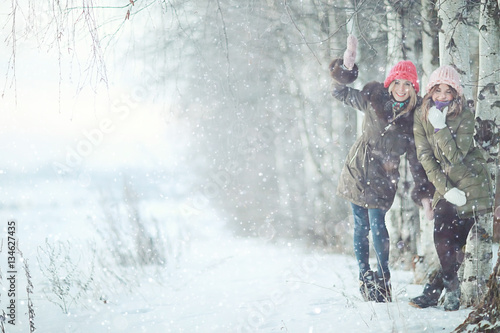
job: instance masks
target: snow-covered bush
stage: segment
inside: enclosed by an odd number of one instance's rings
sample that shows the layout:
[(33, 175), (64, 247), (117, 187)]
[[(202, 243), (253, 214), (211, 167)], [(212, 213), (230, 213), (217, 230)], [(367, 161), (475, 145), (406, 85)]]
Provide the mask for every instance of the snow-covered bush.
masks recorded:
[(104, 221), (96, 225), (98, 233), (106, 249), (118, 266), (133, 267), (139, 267), (151, 265), (164, 266), (167, 261), (167, 246), (166, 239), (163, 235), (159, 222), (155, 219), (144, 219), (140, 211), (138, 195), (132, 190), (130, 186), (124, 186), (124, 194), (123, 201), (110, 200), (109, 198), (105, 198), (101, 201), (101, 205), (104, 216)]
[(95, 268), (95, 250), (92, 257), (89, 259), (83, 251), (77, 252), (79, 247), (71, 245), (69, 241), (64, 242), (58, 241), (52, 243), (47, 239), (44, 246), (39, 246), (37, 258), (41, 271), (47, 281), (47, 285), (43, 286), (42, 289), (47, 299), (61, 308), (65, 314), (69, 313), (71, 307), (79, 303), (83, 304), (82, 300), (84, 295), (88, 294), (93, 289), (93, 285)]

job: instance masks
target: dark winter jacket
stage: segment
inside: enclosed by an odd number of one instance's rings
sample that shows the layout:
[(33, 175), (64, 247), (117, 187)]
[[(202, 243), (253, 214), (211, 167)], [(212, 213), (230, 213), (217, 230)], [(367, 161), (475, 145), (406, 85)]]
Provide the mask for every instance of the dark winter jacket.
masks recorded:
[(435, 189), (427, 178), (425, 172), (417, 158), (414, 142), (413, 129), (413, 116), (414, 110), (393, 118), (392, 99), (388, 91), (382, 83), (374, 82), (368, 83), (361, 91), (345, 86), (356, 78), (357, 72), (351, 73), (352, 78), (348, 79), (350, 74), (344, 67), (343, 71), (335, 62), (342, 62), (338, 59), (333, 61), (330, 68), (333, 79), (333, 96), (345, 104), (364, 113), (363, 131), (350, 150), (343, 168), (338, 185), (337, 194), (355, 204), (367, 208), (378, 208), (388, 210), (391, 206), (395, 196), (400, 175), (398, 170), (401, 156), (406, 153), (415, 184), (411, 195), (413, 200), (420, 206), (422, 198), (431, 198)]
[(492, 183), (486, 166), (486, 162), (479, 149), (475, 147), (473, 138), (474, 126), (474, 114), (466, 107), (460, 114), (455, 117), (448, 116), (446, 120), (446, 127), (434, 134), (434, 128), (430, 122), (422, 118), (423, 111), (419, 107), (414, 116), (414, 132), (418, 158), (426, 171), (429, 179), (435, 186), (436, 190), (433, 201), (434, 207), (440, 199), (444, 200), (443, 195), (452, 188), (456, 187), (466, 193), (467, 202), (465, 206), (457, 207), (458, 216), (463, 218), (470, 217), (477, 213), (491, 212), (494, 205)]

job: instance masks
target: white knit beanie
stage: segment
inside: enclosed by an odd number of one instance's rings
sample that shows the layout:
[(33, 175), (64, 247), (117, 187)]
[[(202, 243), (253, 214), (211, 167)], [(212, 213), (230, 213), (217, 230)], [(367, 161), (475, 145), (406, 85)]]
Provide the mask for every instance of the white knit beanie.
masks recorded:
[(428, 93), (433, 86), (440, 84), (446, 84), (450, 86), (456, 90), (459, 95), (463, 95), (463, 89), (460, 83), (460, 76), (458, 72), (452, 66), (448, 65), (444, 65), (436, 69), (430, 76), (429, 81), (426, 86), (426, 92)]

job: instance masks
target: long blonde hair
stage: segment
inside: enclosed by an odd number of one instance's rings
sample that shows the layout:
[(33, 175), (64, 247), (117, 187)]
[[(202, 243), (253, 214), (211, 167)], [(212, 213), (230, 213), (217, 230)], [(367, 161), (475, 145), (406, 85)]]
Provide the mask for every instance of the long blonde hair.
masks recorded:
[[(453, 98), (451, 102), (448, 107), (447, 115), (451, 117), (455, 117), (461, 113), (465, 106), (465, 99), (463, 95), (459, 95), (457, 91), (452, 87), (448, 85), (452, 92)], [(439, 84), (432, 87), (423, 98), (422, 107), (422, 119), (427, 121), (428, 117), (429, 110), (434, 103), (432, 100), (432, 96), (434, 92), (439, 88)]]
[[(408, 98), (410, 99), (406, 107), (406, 108), (399, 114), (402, 115), (410, 111), (416, 106), (418, 99), (416, 92), (412, 84), (412, 89), (409, 90), (410, 97)], [(388, 92), (391, 94), (392, 97), (392, 93), (394, 89), (395, 83), (396, 80), (393, 80), (390, 84), (388, 88)]]

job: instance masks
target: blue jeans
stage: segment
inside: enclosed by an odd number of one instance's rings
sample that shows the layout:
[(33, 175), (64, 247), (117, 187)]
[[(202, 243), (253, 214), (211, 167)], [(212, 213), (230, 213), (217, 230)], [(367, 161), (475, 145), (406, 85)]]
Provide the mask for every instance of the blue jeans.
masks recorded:
[(371, 228), (373, 243), (377, 259), (377, 268), (380, 276), (389, 273), (389, 252), (390, 244), (388, 232), (385, 223), (385, 216), (387, 211), (382, 209), (367, 209), (351, 203), (354, 217), (354, 251), (359, 267), (360, 274), (363, 274), (370, 269), (369, 258), (369, 242), (368, 235)]

